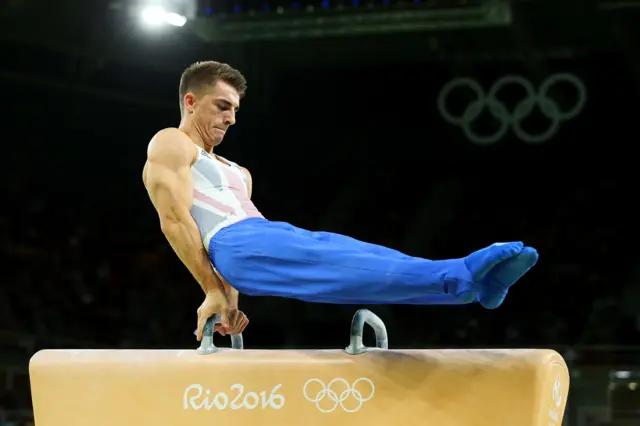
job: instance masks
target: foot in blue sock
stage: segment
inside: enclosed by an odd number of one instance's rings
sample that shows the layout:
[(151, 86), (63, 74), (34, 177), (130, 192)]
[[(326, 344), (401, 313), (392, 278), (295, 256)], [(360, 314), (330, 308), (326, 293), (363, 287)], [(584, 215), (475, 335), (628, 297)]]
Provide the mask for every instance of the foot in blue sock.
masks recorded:
[(518, 254), (496, 264), (486, 275), (481, 282), (481, 288), (479, 296), (479, 301), (482, 306), (488, 309), (494, 309), (500, 306), (504, 300), (510, 287), (535, 265), (539, 257), (537, 251), (531, 247), (524, 247)]
[(464, 260), (465, 265), (470, 273), (472, 281), (477, 282), (481, 281), (492, 269), (500, 263), (517, 255), (521, 252), (524, 246), (522, 242), (508, 242), (506, 243), (495, 243), (483, 249), (478, 250), (467, 256)]
[(469, 281), (457, 281), (455, 291), (456, 300), (461, 303), (471, 303), (477, 301), (479, 296), (478, 292), (482, 289), (482, 282), (486, 275), (495, 267), (501, 263), (519, 254), (523, 248), (523, 242), (510, 242), (506, 243), (495, 243), (490, 246), (474, 252), (464, 259), (464, 265), (470, 275)]

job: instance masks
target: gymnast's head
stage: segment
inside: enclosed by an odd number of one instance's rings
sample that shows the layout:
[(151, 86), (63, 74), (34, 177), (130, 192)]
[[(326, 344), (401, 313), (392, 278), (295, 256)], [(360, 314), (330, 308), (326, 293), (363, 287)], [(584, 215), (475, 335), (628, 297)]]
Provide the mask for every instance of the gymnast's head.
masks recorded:
[(198, 133), (206, 143), (216, 146), (221, 143), (228, 128), (236, 123), (236, 114), (239, 108), (240, 100), (245, 94), (247, 87), (246, 79), (240, 72), (227, 64), (213, 61), (192, 63), (182, 74), (179, 87), (181, 117), (181, 127), (186, 127)]

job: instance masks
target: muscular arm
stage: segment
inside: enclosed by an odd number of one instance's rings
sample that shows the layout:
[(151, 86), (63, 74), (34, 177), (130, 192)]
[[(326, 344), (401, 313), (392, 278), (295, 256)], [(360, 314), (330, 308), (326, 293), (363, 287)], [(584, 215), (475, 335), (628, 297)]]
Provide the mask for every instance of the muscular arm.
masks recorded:
[(203, 245), (198, 227), (190, 214), (190, 210), (193, 194), (193, 183), (190, 168), (196, 154), (196, 150), (193, 144), (178, 129), (165, 129), (154, 136), (149, 145), (147, 153), (148, 157), (143, 174), (143, 179), (152, 202), (158, 213), (162, 231), (175, 252), (199, 284), (205, 293), (220, 291), (224, 291), (224, 286), (214, 271)]

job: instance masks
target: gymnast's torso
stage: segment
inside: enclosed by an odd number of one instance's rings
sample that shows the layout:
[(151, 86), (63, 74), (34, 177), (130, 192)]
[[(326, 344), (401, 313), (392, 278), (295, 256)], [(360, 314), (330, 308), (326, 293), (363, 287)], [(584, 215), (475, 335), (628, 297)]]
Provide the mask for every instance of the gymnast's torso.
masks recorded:
[(211, 237), (217, 232), (223, 228), (247, 218), (259, 218), (263, 217), (249, 198), (246, 174), (239, 165), (216, 155), (208, 153), (200, 147), (196, 147), (198, 153), (195, 161), (191, 167), (194, 188), (192, 205), (190, 212), (198, 227), (204, 243), (204, 247), (208, 248)]

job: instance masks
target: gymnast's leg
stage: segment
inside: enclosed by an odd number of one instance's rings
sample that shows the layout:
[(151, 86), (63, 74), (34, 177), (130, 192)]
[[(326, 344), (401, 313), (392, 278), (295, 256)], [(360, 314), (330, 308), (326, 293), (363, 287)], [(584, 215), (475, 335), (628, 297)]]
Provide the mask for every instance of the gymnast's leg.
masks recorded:
[[(432, 295), (398, 301), (397, 303), (402, 304), (422, 305), (426, 304), (433, 305), (443, 305), (464, 304), (479, 301), (485, 308), (495, 308), (502, 304), (510, 286), (522, 277), (537, 262), (538, 256), (537, 252), (532, 247), (524, 247), (522, 251), (515, 256), (493, 267), (482, 280), (479, 293), (470, 293), (465, 297), (455, 297), (449, 294), (439, 296)], [(369, 253), (409, 260), (410, 256), (399, 251), (386, 247), (365, 242), (340, 234), (325, 232), (312, 232), (312, 236), (317, 239), (341, 244)], [(332, 303), (330, 298), (325, 303)], [(287, 224), (284, 226), (293, 226)]]
[[(504, 300), (509, 288), (536, 264), (538, 259), (537, 251), (530, 247), (524, 247), (522, 251), (515, 256), (504, 261), (493, 267), (481, 281), (480, 292), (469, 294), (465, 297), (455, 297), (449, 294), (439, 296), (432, 295), (398, 301), (397, 303), (402, 304), (422, 305), (426, 304), (433, 305), (442, 305), (463, 304), (478, 301), (486, 308), (497, 308)], [(393, 249), (378, 245), (360, 241), (344, 235), (326, 232), (312, 232), (313, 237), (320, 240), (342, 244), (366, 252), (379, 255), (409, 259), (408, 255)], [(331, 304), (331, 298), (326, 302)]]
[[(340, 244), (344, 247), (349, 247), (359, 251), (392, 258), (408, 259), (412, 257), (394, 249), (379, 245), (361, 241), (345, 235), (336, 233), (317, 231), (310, 231), (313, 238), (317, 240), (332, 243)], [(411, 304), (422, 305), (426, 304), (433, 305), (453, 305), (470, 303), (477, 300), (478, 294), (469, 295), (467, 298), (453, 296), (448, 294), (441, 295), (432, 295), (404, 300), (396, 302), (402, 304)], [(322, 298), (316, 297), (314, 302), (331, 303), (341, 303), (340, 300), (333, 297)], [(277, 224), (286, 229), (296, 228), (289, 224), (281, 222)], [(354, 304), (369, 303), (374, 303), (365, 299), (364, 301), (355, 301)]]
[(288, 224), (260, 219), (250, 219), (232, 225), (218, 232), (210, 241), (209, 252), (213, 263), (225, 279), (243, 294), (254, 295), (288, 297), (313, 302), (350, 304), (361, 303), (379, 304), (404, 303), (408, 300), (422, 298), (424, 304), (456, 304), (473, 302), (480, 290), (479, 282), (492, 268), (522, 251), (522, 243), (496, 244), (464, 258), (436, 261), (413, 257), (384, 248), (364, 250), (366, 244), (337, 234), (309, 232)]

